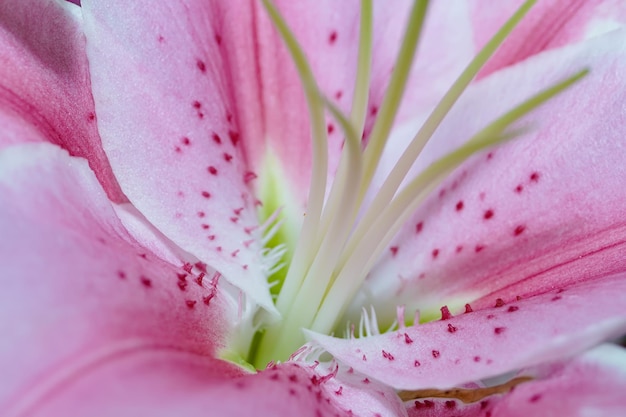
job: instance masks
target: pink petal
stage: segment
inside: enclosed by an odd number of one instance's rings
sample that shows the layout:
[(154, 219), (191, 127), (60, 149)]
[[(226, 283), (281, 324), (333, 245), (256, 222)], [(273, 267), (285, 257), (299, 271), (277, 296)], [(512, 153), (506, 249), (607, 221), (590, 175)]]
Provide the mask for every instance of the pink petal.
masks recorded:
[[(524, 20), (515, 30), (492, 59), (482, 70), (479, 79), (499, 69), (516, 63), (542, 51), (581, 41), (626, 24), (626, 4), (620, 0), (557, 0), (555, 1), (539, 1)], [(483, 46), (514, 11), (522, 4), (522, 0), (510, 0), (494, 3), (482, 0), (470, 0), (470, 6), (477, 49)]]
[(15, 143), (46, 141), (56, 144), (68, 150), (71, 155), (86, 157), (111, 200), (118, 202), (127, 201), (112, 173), (111, 168), (101, 147), (101, 142), (96, 126), (96, 119), (84, 49), (85, 45), (78, 8), (68, 3), (49, 0), (39, 1), (25, 0), (17, 3), (3, 2), (0, 6), (0, 69), (0, 122), (2, 126), (13, 125), (11, 132), (4, 131), (0, 141), (0, 149)]
[[(263, 138), (262, 131), (255, 131), (253, 138), (242, 134), (238, 113), (241, 103), (234, 100), (230, 57), (223, 52), (237, 41), (241, 49), (251, 40), (248, 31), (252, 11), (248, 7), (232, 8), (205, 2), (187, 6), (179, 3), (86, 2), (82, 5), (93, 86), (104, 148), (124, 191), (132, 202), (150, 222), (182, 248), (219, 270), (229, 280), (246, 291), (257, 302), (270, 311), (274, 308), (269, 295), (258, 242), (259, 231), (255, 211), (257, 203), (250, 188), (256, 175), (249, 170), (243, 143)], [(245, 105), (255, 107), (256, 93), (252, 90)], [(238, 24), (225, 24), (232, 19)], [(250, 61), (245, 67), (255, 66)]]
[(164, 262), (132, 241), (121, 225), (100, 185), (84, 160), (69, 157), (67, 153), (50, 144), (24, 144), (6, 148), (0, 152), (0, 229), (3, 237), (0, 241), (0, 264), (2, 268), (2, 290), (0, 294), (0, 370), (0, 414), (4, 416), (37, 407), (72, 379), (89, 373), (92, 367), (97, 367), (129, 352), (176, 351), (211, 358), (227, 341), (230, 326), (235, 320), (236, 306), (220, 291), (211, 286), (208, 278), (200, 285), (181, 269)]
[(401, 389), (446, 388), (482, 379), (525, 367), (571, 356), (602, 341), (616, 337), (626, 331), (626, 312), (623, 307), (626, 302), (626, 274), (620, 274), (577, 285), (564, 291), (560, 290), (504, 304), (497, 300), (493, 307), (437, 321), (402, 329), (391, 333), (359, 339), (338, 339), (318, 334), (308, 333), (312, 340), (318, 343), (338, 360), (354, 369), (393, 387)]
[(290, 363), (253, 375), (237, 376), (230, 370), (220, 369), (219, 361), (211, 360), (179, 352), (152, 350), (118, 355), (105, 363), (99, 363), (86, 373), (64, 385), (31, 415), (45, 417), (62, 417), (70, 415), (99, 417), (110, 416), (126, 417), (148, 415), (156, 417), (179, 416), (249, 416), (254, 415), (281, 416), (346, 416), (334, 403), (334, 394), (326, 391), (324, 386), (312, 383), (313, 372), (309, 369)]
[(465, 404), (458, 400), (431, 398), (415, 400), (405, 403), (410, 417), (447, 416), (501, 416), (514, 417), (521, 416), (622, 416), (626, 410), (626, 402), (623, 395), (626, 379), (626, 354), (623, 349), (613, 345), (603, 345), (583, 354), (570, 362), (560, 362), (544, 365), (524, 371), (523, 375), (534, 375), (537, 379), (520, 384), (505, 395), (494, 395), (478, 402)]
[(494, 416), (505, 415), (510, 417), (536, 415), (565, 415), (574, 417), (594, 415), (611, 416), (620, 416), (626, 414), (626, 400), (624, 396), (626, 385), (626, 353), (623, 348), (612, 345), (604, 345), (588, 352), (569, 363), (545, 366), (534, 372), (542, 371), (546, 374), (541, 379), (520, 385), (502, 399), (496, 398), (484, 410), (490, 410)]
[(420, 308), (424, 318), (435, 318), (444, 303), (457, 310), (469, 301), (476, 308), (489, 305), (498, 297), (508, 300), (540, 293), (589, 279), (626, 270), (626, 260), (622, 255), (626, 233), (626, 188), (622, 185), (626, 174), (626, 150), (623, 139), (626, 120), (623, 110), (626, 87), (622, 76), (626, 55), (623, 46), (626, 32), (618, 31), (574, 47), (551, 51), (494, 74), (469, 89), (436, 134), (415, 167), (417, 171), (435, 157), (456, 146), (505, 111), (540, 89), (588, 65), (592, 71), (583, 81), (529, 116), (527, 120), (535, 130), (509, 144), (473, 158), (456, 171), (417, 211), (398, 236), (371, 275), (350, 313), (351, 320), (358, 320), (361, 305), (373, 304), (382, 323), (390, 323), (396, 318), (395, 305), (406, 304), (408, 312)]

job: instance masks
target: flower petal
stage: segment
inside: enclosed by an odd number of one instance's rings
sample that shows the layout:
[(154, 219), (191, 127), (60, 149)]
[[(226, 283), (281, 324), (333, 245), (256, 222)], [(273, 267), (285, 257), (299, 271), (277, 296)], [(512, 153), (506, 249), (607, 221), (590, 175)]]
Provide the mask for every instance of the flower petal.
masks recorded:
[[(227, 278), (269, 311), (274, 309), (268, 290), (258, 239), (259, 232), (255, 213), (256, 201), (248, 185), (257, 175), (248, 170), (237, 106), (255, 106), (255, 92), (250, 91), (251, 104), (233, 101), (233, 80), (229, 71), (231, 63), (226, 52), (234, 43), (241, 42), (240, 48), (251, 42), (249, 31), (252, 13), (248, 3), (238, 8), (229, 1), (228, 6), (208, 2), (165, 3), (113, 1), (104, 3), (85, 0), (82, 5), (98, 123), (105, 150), (115, 173), (131, 202), (160, 230), (182, 248), (219, 270)], [(249, 132), (251, 136), (244, 141), (256, 141), (263, 132)], [(236, 26), (225, 22), (237, 20)]]
[(354, 303), (349, 318), (358, 320), (361, 305), (373, 304), (383, 325), (390, 324), (396, 317), (396, 305), (405, 304), (408, 311), (420, 309), (425, 319), (435, 318), (444, 303), (454, 310), (462, 309), (465, 303), (486, 297), (477, 307), (488, 305), (498, 296), (507, 300), (528, 296), (596, 277), (626, 270), (625, 258), (621, 255), (626, 239), (626, 189), (622, 186), (626, 173), (626, 144), (624, 140), (626, 86), (620, 73), (624, 72), (626, 31), (617, 31), (576, 46), (548, 52), (496, 73), (470, 88), (438, 131), (415, 166), (416, 170), (465, 140), (504, 112), (539, 90), (589, 65), (592, 72), (578, 84), (527, 117), (531, 132), (485, 155), (477, 155), (457, 170), (417, 211), (391, 245), (393, 249), (381, 259)]
[(231, 323), (236, 322), (236, 304), (206, 281), (201, 286), (184, 271), (164, 262), (134, 242), (125, 231), (96, 179), (84, 160), (69, 157), (66, 152), (50, 144), (25, 144), (8, 147), (0, 152), (0, 228), (3, 237), (0, 241), (0, 263), (2, 267), (0, 302), (0, 327), (3, 333), (0, 342), (0, 415), (17, 415), (37, 406), (56, 390), (77, 375), (88, 373), (89, 368), (127, 351), (145, 351), (172, 349), (210, 358), (226, 344)]
[(461, 416), (465, 417), (494, 416), (520, 417), (529, 415), (540, 416), (621, 416), (626, 409), (623, 393), (626, 382), (626, 354), (623, 349), (614, 345), (602, 345), (568, 362), (560, 362), (544, 365), (524, 371), (523, 375), (534, 375), (536, 379), (520, 384), (504, 395), (494, 395), (478, 402), (466, 404), (454, 399), (426, 398), (417, 399), (406, 403), (407, 410), (410, 417), (437, 416)]
[(105, 363), (99, 363), (83, 375), (67, 383), (56, 392), (54, 397), (39, 406), (31, 415), (45, 417), (80, 415), (98, 417), (111, 416), (128, 417), (142, 415), (161, 417), (184, 415), (193, 416), (233, 416), (268, 415), (282, 417), (297, 415), (308, 416), (339, 416), (346, 415), (331, 402), (334, 398), (322, 387), (311, 382), (312, 370), (291, 363), (278, 366), (274, 369), (251, 375), (238, 375), (231, 369), (223, 369), (224, 363), (179, 352), (154, 350), (118, 355)]
[[(555, 1), (539, 1), (520, 25), (511, 35), (477, 77), (481, 78), (499, 69), (516, 63), (542, 51), (581, 41), (626, 25), (626, 4), (620, 0), (557, 0)], [(478, 48), (482, 47), (511, 14), (521, 5), (522, 0), (501, 1), (495, 4), (484, 0), (470, 0), (470, 7), (474, 30), (474, 38)]]
[(504, 397), (491, 400), (489, 405), (484, 407), (485, 412), (491, 411), (493, 415), (504, 415), (512, 417), (534, 415), (549, 415), (586, 416), (592, 415), (613, 416), (622, 416), (626, 411), (626, 400), (623, 394), (626, 386), (626, 353), (623, 348), (613, 345), (602, 345), (567, 363), (547, 365), (534, 372), (544, 372), (541, 379), (520, 385)]
[(85, 43), (81, 27), (82, 21), (78, 7), (61, 1), (45, 0), (41, 1), (25, 0), (18, 3), (4, 2), (0, 5), (0, 77), (0, 123), (4, 128), (0, 143), (0, 149), (11, 144), (44, 140), (56, 144), (68, 150), (71, 155), (86, 157), (112, 202), (127, 202), (112, 173), (111, 168), (101, 147), (101, 142), (96, 126), (96, 118), (90, 87), (86, 56), (84, 51)]
[(571, 356), (602, 341), (617, 337), (626, 331), (626, 312), (623, 307), (626, 302), (626, 274), (623, 273), (574, 286), (564, 291), (558, 291), (516, 301), (506, 305), (496, 301), (497, 306), (376, 336), (346, 340), (308, 332), (309, 337), (319, 344), (341, 362), (390, 386), (401, 389), (447, 388), (482, 379), (525, 367)]

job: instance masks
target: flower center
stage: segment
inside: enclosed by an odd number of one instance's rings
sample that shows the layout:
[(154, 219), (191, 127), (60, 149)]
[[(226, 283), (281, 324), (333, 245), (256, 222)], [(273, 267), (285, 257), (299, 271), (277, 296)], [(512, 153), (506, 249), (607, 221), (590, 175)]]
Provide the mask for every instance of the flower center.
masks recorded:
[[(416, 53), (427, 8), (427, 0), (416, 0), (409, 15), (407, 27), (387, 89), (365, 148), (361, 144), (368, 99), (372, 51), (373, 23), (372, 0), (361, 0), (360, 36), (356, 78), (351, 115), (344, 115), (318, 88), (304, 53), (271, 0), (262, 1), (273, 23), (290, 52), (305, 90), (311, 124), (313, 165), (307, 205), (304, 213), (294, 203), (285, 174), (270, 148), (261, 175), (260, 198), (265, 202), (259, 217), (264, 221), (278, 212), (276, 227), (268, 235), (266, 246), (274, 255), (283, 253), (283, 267), (277, 266), (270, 280), (282, 320), (263, 327), (254, 339), (247, 360), (261, 369), (271, 360), (285, 360), (305, 342), (302, 328), (329, 334), (339, 325), (342, 316), (380, 255), (387, 247), (396, 233), (425, 198), (458, 166), (474, 153), (519, 135), (520, 130), (509, 130), (510, 125), (584, 76), (587, 71), (582, 71), (532, 97), (490, 124), (459, 148), (435, 162), (400, 190), (401, 185), (418, 155), (458, 98), (480, 69), (536, 1), (527, 0), (476, 56), (447, 92), (408, 146), (371, 202), (365, 207), (364, 201), (386, 145), (407, 83), (410, 69)], [(326, 196), (327, 160), (326, 110), (343, 130), (345, 141), (336, 176)]]

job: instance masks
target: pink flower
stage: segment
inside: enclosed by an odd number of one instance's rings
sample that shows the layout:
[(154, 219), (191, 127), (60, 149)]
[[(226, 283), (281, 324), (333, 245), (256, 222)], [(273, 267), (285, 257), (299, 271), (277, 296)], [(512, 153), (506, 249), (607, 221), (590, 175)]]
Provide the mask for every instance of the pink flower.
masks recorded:
[[(395, 62), (412, 2), (374, 3), (371, 70), (361, 115), (352, 113), (351, 124), (372, 150), (379, 134), (389, 145), (342, 177), (341, 152), (353, 146), (338, 114), (313, 124), (295, 65), (261, 2), (243, 0), (167, 2), (89, 1), (80, 6), (49, 0), (0, 3), (0, 338), (0, 416), (340, 415), (575, 415), (624, 412), (626, 356), (618, 345), (597, 345), (626, 334), (626, 208), (625, 81), (626, 54), (625, 9), (620, 1), (540, 1), (468, 87), (409, 170), (409, 180), (428, 170), (433, 162), (468, 143), (485, 126), (530, 97), (589, 67), (589, 75), (512, 126), (521, 137), (484, 153), (476, 153), (444, 179), (452, 164), (426, 180), (433, 190), (415, 209), (397, 199), (385, 202), (376, 216), (349, 206), (356, 201), (373, 202), (409, 142), (463, 68), (522, 2), (433, 2), (397, 115), (384, 104), (391, 73), (410, 66)], [(361, 3), (328, 1), (276, 2), (306, 54), (319, 89), (344, 113), (351, 111), (359, 52)], [(328, 136), (327, 166), (311, 156), (311, 130)], [(326, 222), (319, 220), (325, 192), (329, 208), (334, 177), (347, 182)], [(358, 323), (348, 338), (330, 337), (349, 323)], [(280, 281), (281, 298), (273, 300), (267, 279)], [(246, 369), (250, 361), (262, 369), (268, 360), (284, 361), (256, 373)], [(369, 168), (378, 165), (370, 186), (362, 186)], [(409, 215), (398, 234), (392, 233), (403, 214)], [(299, 241), (305, 255), (293, 257)]]

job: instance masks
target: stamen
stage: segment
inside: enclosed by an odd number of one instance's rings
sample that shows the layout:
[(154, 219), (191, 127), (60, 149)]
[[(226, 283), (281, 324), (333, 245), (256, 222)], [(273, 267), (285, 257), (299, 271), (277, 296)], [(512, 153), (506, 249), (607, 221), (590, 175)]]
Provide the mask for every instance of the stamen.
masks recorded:
[(315, 240), (316, 230), (320, 220), (325, 195), (328, 159), (327, 152), (327, 135), (325, 125), (323, 101), (318, 93), (318, 88), (311, 69), (302, 50), (298, 44), (293, 34), (276, 8), (270, 0), (263, 0), (263, 4), (272, 22), (286, 45), (295, 65), (304, 88), (305, 94), (309, 109), (312, 132), (313, 157), (311, 178), (306, 213), (291, 263), (276, 304), (279, 311), (284, 312), (291, 306), (294, 294), (297, 290), (306, 272), (307, 266), (306, 260), (311, 258), (310, 253), (314, 248), (312, 247)]
[(368, 145), (365, 151), (365, 163), (366, 169), (361, 187), (360, 200), (364, 197), (376, 170), (383, 150), (385, 146), (405, 89), (409, 73), (421, 34), (428, 4), (428, 0), (416, 0), (410, 13), (407, 26), (390, 81), (370, 136)]
[(356, 130), (358, 139), (362, 136), (364, 127), (368, 104), (372, 54), (373, 36), (373, 7), (372, 0), (361, 0), (359, 46), (357, 72), (352, 103), (352, 109), (350, 119)]

